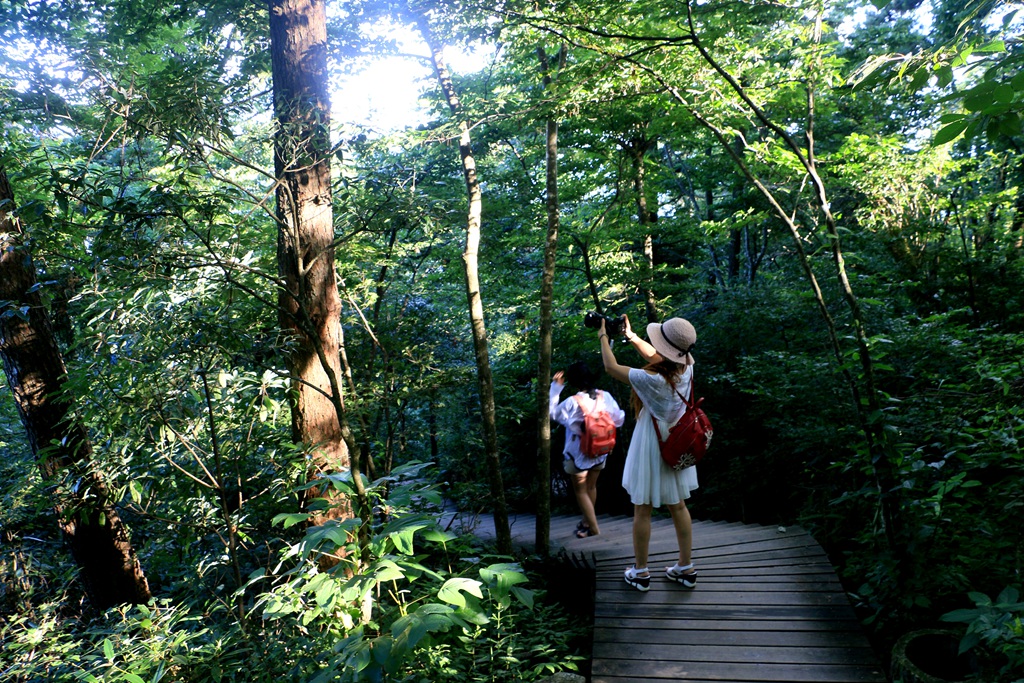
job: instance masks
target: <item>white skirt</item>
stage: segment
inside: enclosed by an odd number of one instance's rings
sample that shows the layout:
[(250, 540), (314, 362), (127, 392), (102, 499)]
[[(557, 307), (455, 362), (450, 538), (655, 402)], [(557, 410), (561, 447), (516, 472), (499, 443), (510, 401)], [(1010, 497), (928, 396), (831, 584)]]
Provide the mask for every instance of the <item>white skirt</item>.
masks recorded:
[[(666, 505), (675, 504), (690, 497), (692, 491), (698, 488), (696, 467), (689, 467), (680, 471), (674, 470), (664, 463), (660, 455), (658, 440), (650, 415), (645, 406), (639, 414), (628, 450), (624, 467), (622, 485), (629, 494), (634, 505), (652, 505), (657, 508)], [(659, 420), (659, 427), (664, 437), (669, 426)]]

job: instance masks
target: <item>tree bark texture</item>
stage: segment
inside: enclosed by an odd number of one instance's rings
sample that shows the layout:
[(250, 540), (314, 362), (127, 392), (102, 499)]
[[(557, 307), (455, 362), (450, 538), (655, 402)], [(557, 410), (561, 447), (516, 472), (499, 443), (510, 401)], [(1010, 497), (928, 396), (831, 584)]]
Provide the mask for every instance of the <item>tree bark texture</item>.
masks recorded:
[(645, 177), (645, 159), (648, 151), (655, 143), (641, 134), (631, 140), (628, 147), (631, 153), (634, 167), (634, 187), (638, 212), (638, 218), (643, 238), (642, 248), (643, 258), (643, 289), (646, 316), (649, 323), (659, 322), (659, 315), (652, 286), (654, 271), (653, 237), (652, 230), (658, 214), (649, 210), (646, 194)]
[(422, 35), (430, 50), (436, 76), (454, 119), (458, 121), (460, 133), (459, 148), (467, 191), (468, 207), (465, 251), (463, 256), (466, 279), (466, 288), (477, 371), (486, 458), (492, 499), (497, 549), (500, 553), (512, 553), (511, 536), (497, 444), (496, 413), (492, 375), (489, 359), (488, 343), (479, 277), (478, 256), (481, 234), (482, 195), (472, 151), (469, 125), (463, 116), (461, 104), (448, 70), (440, 46), (436, 45), (426, 18), (418, 14), (417, 23)]
[[(557, 158), (558, 150), (558, 120), (552, 115), (546, 122), (546, 202), (547, 224), (540, 298), (539, 347), (537, 392), (538, 414), (538, 451), (536, 485), (536, 508), (535, 551), (542, 557), (548, 556), (550, 545), (551, 485), (551, 449), (550, 396), (548, 387), (551, 379), (553, 293), (557, 248), (560, 225)], [(543, 47), (538, 47), (538, 53), (543, 73), (543, 82), (546, 89), (552, 85), (551, 66)], [(563, 44), (558, 51), (559, 66), (564, 64), (566, 48)]]
[[(343, 433), (344, 416), (340, 377), (341, 305), (334, 269), (332, 198), (330, 171), (330, 109), (328, 87), (326, 13), (324, 0), (273, 0), (269, 1), (274, 104), (278, 128), (274, 143), (278, 232), (279, 323), (291, 346), (286, 360), (292, 379), (292, 439), (312, 448), (311, 478), (350, 467), (350, 452)], [(350, 507), (335, 497), (331, 502), (342, 507), (325, 516), (316, 514), (311, 523), (321, 523), (327, 517), (350, 516)], [(327, 493), (313, 490), (312, 496)]]
[(131, 545), (128, 532), (110, 498), (107, 486), (91, 465), (92, 448), (85, 428), (75, 417), (71, 398), (62, 390), (66, 377), (66, 368), (38, 290), (34, 265), (30, 254), (20, 243), (20, 226), (13, 214), (14, 198), (4, 169), (0, 166), (0, 305), (0, 337), (0, 357), (33, 453), (46, 481), (54, 486), (54, 504), (61, 528), (81, 573), (87, 594), (95, 606), (101, 609), (124, 603), (145, 603), (151, 599), (148, 583)]

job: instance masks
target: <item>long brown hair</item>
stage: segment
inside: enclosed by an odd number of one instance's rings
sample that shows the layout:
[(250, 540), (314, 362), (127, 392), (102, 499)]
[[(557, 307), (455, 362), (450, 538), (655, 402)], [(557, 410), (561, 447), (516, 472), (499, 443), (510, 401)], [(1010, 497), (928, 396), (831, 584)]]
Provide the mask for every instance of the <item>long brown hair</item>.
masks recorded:
[[(660, 362), (647, 364), (642, 370), (652, 370), (663, 377), (675, 392), (677, 381), (685, 370), (687, 366), (662, 358)], [(638, 415), (643, 405), (634, 388), (631, 393), (631, 406), (635, 415)]]

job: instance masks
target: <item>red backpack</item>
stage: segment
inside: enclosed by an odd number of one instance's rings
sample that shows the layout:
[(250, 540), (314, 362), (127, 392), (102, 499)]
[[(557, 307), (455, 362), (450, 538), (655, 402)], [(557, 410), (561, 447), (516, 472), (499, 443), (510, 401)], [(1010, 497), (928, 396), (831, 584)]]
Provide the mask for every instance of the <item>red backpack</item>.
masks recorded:
[(583, 432), (580, 436), (580, 450), (585, 456), (596, 458), (610, 453), (614, 448), (616, 440), (616, 428), (609, 413), (602, 408), (598, 410), (598, 405), (602, 402), (603, 392), (598, 391), (598, 396), (595, 400), (593, 408), (589, 411), (580, 400), (579, 396), (574, 396), (576, 402), (584, 416)]
[(671, 429), (663, 441), (656, 419), (651, 415), (652, 422), (659, 441), (661, 457), (673, 470), (680, 470), (697, 464), (703, 459), (710, 444), (713, 434), (712, 426), (708, 417), (701, 408), (703, 397), (693, 402), (694, 387), (691, 382), (690, 400), (687, 400), (677, 393), (687, 406), (686, 412)]

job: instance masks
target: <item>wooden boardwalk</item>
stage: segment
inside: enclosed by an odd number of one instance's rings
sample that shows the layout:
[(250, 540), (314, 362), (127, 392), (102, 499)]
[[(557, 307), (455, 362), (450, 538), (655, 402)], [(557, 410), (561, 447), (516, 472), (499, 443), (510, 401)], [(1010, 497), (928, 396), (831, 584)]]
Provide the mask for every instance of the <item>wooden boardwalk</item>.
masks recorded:
[[(664, 578), (664, 568), (675, 563), (676, 549), (674, 532), (669, 518), (654, 519), (650, 553), (651, 589), (643, 594), (624, 583), (622, 573), (632, 562), (631, 517), (599, 517), (602, 535), (579, 540), (572, 535), (578, 516), (552, 519), (552, 551), (597, 571), (591, 683), (614, 683), (668, 681), (756, 683), (775, 682), (828, 683), (882, 683), (887, 680), (821, 547), (804, 530), (695, 520), (693, 558), (699, 572), (698, 587), (692, 592)], [(531, 515), (512, 519), (513, 540), (524, 548), (532, 547), (535, 521)], [(494, 535), (490, 517), (480, 520), (477, 535)]]

